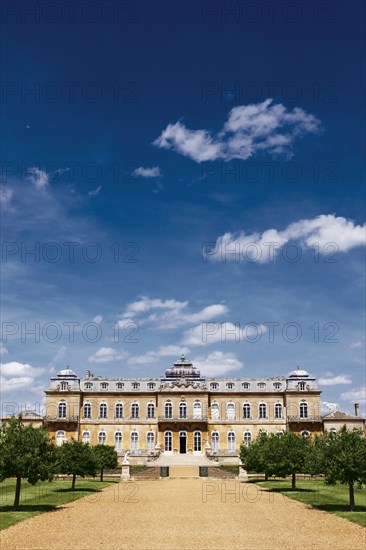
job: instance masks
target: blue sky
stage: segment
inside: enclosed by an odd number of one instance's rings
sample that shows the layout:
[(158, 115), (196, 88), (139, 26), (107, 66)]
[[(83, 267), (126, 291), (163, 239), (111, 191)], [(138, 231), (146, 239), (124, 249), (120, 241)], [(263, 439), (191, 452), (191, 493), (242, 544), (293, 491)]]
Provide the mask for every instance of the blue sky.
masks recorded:
[(355, 400), (365, 404), (364, 269), (364, 95), (365, 91), (364, 8), (361, 2), (308, 2), (282, 3), (270, 10), (266, 3), (224, 2), (111, 2), (75, 3), (72, 14), (64, 3), (25, 3), (3, 3), (2, 170), (1, 204), (3, 228), (2, 257), (2, 397), (4, 403), (40, 403), (49, 377), (67, 365), (81, 375), (88, 369), (105, 376), (160, 376), (183, 351), (206, 375), (241, 376), (283, 376), (298, 365), (319, 377), (324, 400), (352, 412)]

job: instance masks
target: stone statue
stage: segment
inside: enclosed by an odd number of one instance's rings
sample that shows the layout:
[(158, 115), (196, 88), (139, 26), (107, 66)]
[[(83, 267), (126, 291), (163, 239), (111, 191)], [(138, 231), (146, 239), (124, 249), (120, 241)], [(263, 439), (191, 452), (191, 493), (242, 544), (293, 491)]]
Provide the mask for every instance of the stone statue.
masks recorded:
[(123, 464), (125, 465), (129, 465), (129, 453), (127, 450), (124, 456)]

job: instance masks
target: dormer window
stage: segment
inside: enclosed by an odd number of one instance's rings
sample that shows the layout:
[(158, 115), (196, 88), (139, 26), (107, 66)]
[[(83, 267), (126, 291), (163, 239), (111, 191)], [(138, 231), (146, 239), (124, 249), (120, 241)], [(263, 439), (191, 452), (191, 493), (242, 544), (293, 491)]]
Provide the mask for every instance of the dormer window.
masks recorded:
[(305, 382), (299, 382), (299, 389), (300, 391), (304, 391), (306, 389)]
[(108, 388), (108, 386), (109, 384), (105, 382), (102, 382), (100, 385), (101, 390), (107, 390)]
[(245, 390), (249, 390), (250, 388), (250, 384), (248, 382), (244, 382), (242, 385), (242, 389)]
[(136, 382), (133, 382), (132, 385), (132, 389), (134, 390), (138, 390), (140, 388), (140, 384)]
[(116, 389), (121, 390), (124, 388), (124, 384), (120, 382), (119, 382), (117, 383), (116, 384)]
[(230, 391), (234, 390), (235, 386), (235, 384), (231, 382), (227, 383), (226, 386), (227, 390), (232, 390)]
[(218, 388), (218, 383), (214, 382), (210, 384), (211, 391), (212, 390), (217, 390)]
[(277, 390), (281, 390), (282, 386), (282, 384), (277, 382), (275, 383), (274, 384), (274, 389)]
[(154, 390), (156, 386), (156, 384), (151, 382), (150, 382), (147, 384), (148, 390)]
[(84, 388), (87, 390), (91, 390), (93, 388), (93, 384), (91, 383), (85, 383)]
[(68, 390), (68, 383), (66, 382), (61, 382), (60, 385), (60, 389), (61, 391), (65, 391)]
[(266, 389), (266, 384), (262, 382), (260, 382), (259, 384), (258, 382), (257, 388), (258, 386), (258, 390), (262, 390), (262, 391)]

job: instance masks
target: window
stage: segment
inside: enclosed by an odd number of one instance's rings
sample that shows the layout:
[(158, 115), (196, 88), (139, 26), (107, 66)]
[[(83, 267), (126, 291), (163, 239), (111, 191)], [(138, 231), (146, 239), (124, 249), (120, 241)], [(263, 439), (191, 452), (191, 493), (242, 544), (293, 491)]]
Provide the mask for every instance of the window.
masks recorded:
[(218, 383), (215, 382), (210, 384), (210, 388), (213, 390), (217, 390), (219, 386)]
[(250, 386), (251, 385), (247, 382), (244, 382), (242, 385), (242, 389), (245, 390), (249, 390)]
[(85, 403), (83, 409), (84, 418), (89, 419), (91, 418), (91, 404), (89, 403)]
[(194, 403), (193, 412), (193, 417), (196, 419), (201, 419), (202, 417), (202, 405), (200, 402), (196, 402)]
[(179, 407), (179, 418), (183, 418), (181, 419), (187, 418), (187, 406), (186, 402), (180, 402)]
[(235, 387), (234, 383), (230, 382), (231, 383), (227, 383), (226, 386), (227, 390), (234, 390)]
[(102, 419), (106, 419), (107, 417), (107, 405), (105, 403), (101, 403), (99, 409), (99, 417)]
[(303, 430), (301, 433), (302, 437), (307, 438), (311, 437), (310, 436), (310, 432), (306, 430)]
[(219, 433), (215, 431), (216, 432), (212, 432), (212, 445), (211, 445), (213, 453), (214, 452), (218, 452), (219, 450)]
[(252, 436), (251, 437), (251, 432), (247, 431), (245, 432), (244, 433), (244, 438), (243, 436), (244, 445), (249, 446), (251, 442)]
[(212, 403), (211, 406), (211, 418), (214, 419), (219, 419), (219, 407), (218, 403)]
[(231, 431), (229, 432), (228, 433), (228, 451), (231, 452), (235, 452), (236, 443), (236, 439), (235, 432)]
[(301, 402), (300, 405), (300, 418), (308, 418), (308, 404), (305, 402)]
[(124, 388), (124, 384), (120, 382), (119, 382), (117, 383), (116, 384), (116, 389), (122, 390)]
[(202, 435), (200, 431), (195, 431), (194, 434), (194, 452), (201, 452), (202, 442)]
[(299, 390), (304, 391), (306, 389), (305, 382), (299, 382)]
[(85, 387), (86, 390), (89, 390), (93, 388), (93, 384), (91, 383), (85, 383), (84, 387)]
[(170, 431), (166, 431), (164, 435), (164, 449), (167, 453), (168, 452), (172, 451), (172, 432)]
[(166, 404), (165, 402), (165, 409), (164, 407), (165, 413), (165, 418), (169, 419), (172, 418), (172, 404), (171, 402), (167, 402)]
[(262, 382), (257, 384), (258, 390), (265, 390), (266, 388), (266, 384)]
[(260, 403), (259, 406), (259, 418), (266, 418), (267, 416), (267, 408), (265, 403)]
[(66, 402), (63, 401), (59, 403), (58, 408), (58, 417), (61, 418), (66, 418), (66, 410), (67, 412), (66, 406)]
[(228, 403), (227, 406), (227, 419), (235, 419), (236, 415), (235, 414), (235, 404), (233, 403)]
[(68, 383), (66, 382), (61, 382), (60, 385), (60, 390), (63, 391), (68, 390)]
[(151, 418), (151, 419), (155, 417), (155, 405), (153, 403), (149, 403), (147, 407), (147, 418)]
[(64, 430), (58, 430), (56, 434), (56, 444), (57, 446), (61, 446), (63, 443), (67, 441), (66, 434)]
[(106, 433), (104, 431), (100, 431), (98, 435), (98, 444), (105, 445), (106, 443)]
[(115, 451), (119, 452), (120, 451), (122, 450), (122, 433), (120, 432), (116, 432), (115, 435), (114, 439), (115, 445)]
[(156, 385), (155, 383), (151, 383), (151, 382), (147, 384), (148, 390), (154, 390)]
[(108, 388), (108, 383), (104, 382), (100, 384), (101, 391), (102, 390), (107, 390)]
[(280, 383), (276, 383), (278, 382), (274, 383), (274, 389), (277, 390), (281, 390), (282, 386), (282, 384)]
[(282, 404), (280, 403), (276, 403), (275, 406), (275, 418), (278, 419), (282, 418)]
[(133, 382), (132, 385), (132, 389), (134, 390), (138, 390), (140, 388), (140, 384), (136, 382)]
[(90, 443), (90, 432), (88, 431), (83, 431), (82, 436), (82, 442), (85, 443)]
[(138, 432), (134, 431), (132, 432), (131, 433), (131, 452), (133, 453), (138, 451)]
[(250, 404), (248, 403), (244, 403), (243, 406), (243, 418), (245, 419), (249, 419), (251, 416), (251, 411)]
[(131, 406), (131, 418), (136, 419), (140, 418), (139, 417), (139, 405), (137, 403), (133, 403)]
[(152, 432), (148, 432), (147, 435), (147, 451), (149, 452), (153, 452), (154, 448), (154, 433)]
[(115, 408), (115, 418), (118, 419), (122, 419), (123, 417), (123, 404), (121, 403), (116, 403)]

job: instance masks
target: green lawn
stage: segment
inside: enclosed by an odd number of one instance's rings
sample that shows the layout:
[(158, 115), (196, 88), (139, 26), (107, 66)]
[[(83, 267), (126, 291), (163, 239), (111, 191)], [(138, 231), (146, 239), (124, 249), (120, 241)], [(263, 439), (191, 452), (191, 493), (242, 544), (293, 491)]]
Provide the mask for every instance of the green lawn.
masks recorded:
[(75, 492), (70, 491), (71, 484), (71, 480), (59, 480), (51, 482), (39, 482), (34, 486), (22, 480), (21, 498), (18, 511), (14, 512), (12, 508), (14, 499), (15, 489), (15, 479), (8, 479), (0, 483), (0, 530), (8, 527), (28, 518), (51, 510), (58, 506), (75, 500), (88, 495), (92, 498), (93, 493), (97, 493), (101, 489), (116, 481), (101, 482), (97, 480), (86, 480), (77, 478)]
[(366, 490), (355, 488), (355, 495), (356, 511), (352, 512), (348, 511), (349, 499), (348, 486), (338, 484), (334, 486), (326, 486), (323, 480), (297, 480), (297, 491), (291, 491), (291, 480), (276, 480), (272, 481), (264, 481), (256, 482), (261, 486), (267, 488), (275, 492), (279, 492), (288, 497), (303, 502), (316, 508), (330, 512), (347, 519), (366, 528)]

